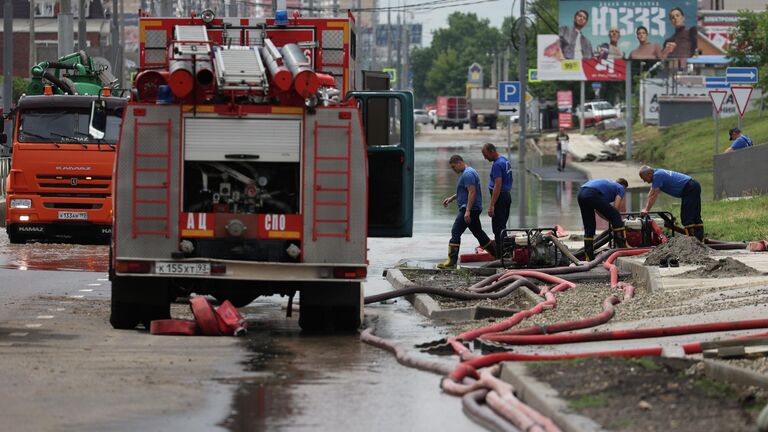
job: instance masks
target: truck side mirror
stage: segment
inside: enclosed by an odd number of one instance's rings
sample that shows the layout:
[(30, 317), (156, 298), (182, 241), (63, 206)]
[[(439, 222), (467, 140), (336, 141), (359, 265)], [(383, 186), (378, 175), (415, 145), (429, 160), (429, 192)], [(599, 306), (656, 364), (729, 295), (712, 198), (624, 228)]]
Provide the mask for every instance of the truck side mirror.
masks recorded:
[(96, 139), (103, 139), (105, 135), (107, 118), (106, 104), (104, 100), (94, 100), (91, 105), (91, 108), (89, 122), (89, 135)]

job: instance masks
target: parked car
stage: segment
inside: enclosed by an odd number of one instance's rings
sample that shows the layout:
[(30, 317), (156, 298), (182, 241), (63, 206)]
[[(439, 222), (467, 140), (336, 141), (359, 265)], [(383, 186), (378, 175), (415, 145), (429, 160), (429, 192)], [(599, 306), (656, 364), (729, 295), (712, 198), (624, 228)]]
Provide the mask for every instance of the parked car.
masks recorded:
[[(618, 110), (606, 101), (593, 101), (584, 103), (584, 122), (585, 126), (591, 126), (604, 120), (618, 117)], [(578, 106), (575, 111), (575, 116), (578, 118), (580, 114)]]
[(414, 109), (414, 123), (417, 124), (429, 124), (430, 122), (430, 118), (426, 110), (422, 109)]

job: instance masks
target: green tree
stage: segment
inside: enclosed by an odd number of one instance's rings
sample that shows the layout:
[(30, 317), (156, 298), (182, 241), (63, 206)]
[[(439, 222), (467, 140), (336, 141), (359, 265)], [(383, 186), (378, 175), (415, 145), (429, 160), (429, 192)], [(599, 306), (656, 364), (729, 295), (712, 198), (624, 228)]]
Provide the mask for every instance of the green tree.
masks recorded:
[[(12, 98), (14, 103), (18, 100), (21, 95), (26, 92), (29, 81), (28, 79), (20, 77), (13, 77), (12, 84), (13, 91)], [(3, 76), (0, 76), (0, 85), (2, 85), (4, 78)]]
[(484, 85), (490, 85), (494, 55), (499, 55), (504, 46), (499, 29), (491, 26), (489, 19), (479, 19), (476, 14), (455, 12), (448, 17), (448, 27), (433, 31), (433, 38), (431, 46), (427, 48), (414, 50), (411, 56), (411, 69), (414, 75), (414, 90), (418, 101), (434, 101), (438, 95), (465, 95), (465, 85), (469, 66), (475, 62), (481, 65), (484, 71)]
[(765, 95), (768, 88), (768, 11), (755, 12), (751, 11), (739, 11), (739, 22), (732, 31), (733, 43), (728, 47), (727, 56), (732, 60), (732, 64), (739, 66), (755, 66), (759, 68), (759, 78), (758, 87), (760, 87)]
[(427, 74), (426, 79), (425, 86), (430, 95), (462, 95), (465, 93), (466, 71), (465, 63), (459, 56), (456, 50), (452, 48), (448, 48), (437, 56)]

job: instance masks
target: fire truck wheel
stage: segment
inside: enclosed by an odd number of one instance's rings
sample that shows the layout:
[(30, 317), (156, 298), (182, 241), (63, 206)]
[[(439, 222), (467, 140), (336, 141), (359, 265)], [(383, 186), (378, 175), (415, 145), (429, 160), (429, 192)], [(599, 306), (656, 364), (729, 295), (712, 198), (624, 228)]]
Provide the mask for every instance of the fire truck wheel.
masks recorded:
[(110, 323), (114, 329), (134, 329), (141, 320), (141, 305), (134, 303), (114, 301), (113, 299), (111, 306)]
[(310, 287), (301, 291), (300, 298), (299, 326), (306, 332), (352, 332), (357, 330), (362, 322), (362, 292), (360, 283), (349, 283), (347, 284), (325, 285), (314, 287)]

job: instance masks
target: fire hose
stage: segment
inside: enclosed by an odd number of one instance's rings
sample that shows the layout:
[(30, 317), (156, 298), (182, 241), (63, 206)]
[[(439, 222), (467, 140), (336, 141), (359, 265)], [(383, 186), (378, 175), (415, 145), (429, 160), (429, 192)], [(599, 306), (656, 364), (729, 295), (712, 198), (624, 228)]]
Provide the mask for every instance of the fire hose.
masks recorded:
[(761, 320), (751, 320), (728, 322), (720, 322), (667, 327), (626, 330), (619, 330), (600, 332), (561, 334), (530, 335), (495, 334), (482, 336), (482, 339), (514, 345), (532, 345), (577, 343), (584, 342), (635, 339), (665, 337), (701, 333), (730, 331), (763, 328), (768, 328), (768, 319)]
[(514, 281), (506, 280), (507, 287), (500, 291), (492, 293), (475, 293), (459, 292), (441, 288), (429, 287), (420, 286), (395, 290), (380, 294), (365, 297), (364, 302), (367, 304), (375, 303), (407, 295), (415, 294), (419, 293), (437, 295), (450, 298), (462, 300), (494, 299), (503, 298), (522, 286), (526, 286), (538, 292), (539, 288), (533, 283), (526, 278), (519, 277), (514, 279)]

